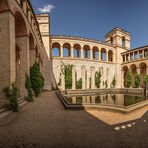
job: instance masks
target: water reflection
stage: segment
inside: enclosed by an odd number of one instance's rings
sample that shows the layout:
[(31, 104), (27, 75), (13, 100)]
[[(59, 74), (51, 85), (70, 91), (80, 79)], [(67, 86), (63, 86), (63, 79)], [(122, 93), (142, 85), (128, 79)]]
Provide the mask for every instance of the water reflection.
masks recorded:
[(93, 104), (110, 105), (127, 106), (137, 103), (138, 103), (145, 100), (146, 99), (142, 96), (124, 95), (126, 94), (102, 94), (104, 95), (99, 95), (87, 96), (83, 96), (71, 97), (67, 97), (66, 100), (71, 104)]

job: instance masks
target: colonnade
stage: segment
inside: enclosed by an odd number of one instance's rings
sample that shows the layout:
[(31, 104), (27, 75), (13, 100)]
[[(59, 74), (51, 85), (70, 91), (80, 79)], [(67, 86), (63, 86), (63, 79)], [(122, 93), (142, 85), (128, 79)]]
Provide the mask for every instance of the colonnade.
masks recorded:
[(122, 54), (123, 62), (123, 63), (127, 62), (131, 62), (135, 60), (148, 58), (148, 49), (146, 46), (146, 48), (134, 50), (132, 52), (132, 50)]
[(65, 58), (65, 57), (69, 58), (73, 58), (86, 59), (102, 61), (111, 62), (115, 62), (115, 54), (111, 49), (107, 50), (106, 48), (100, 48), (96, 46), (91, 47), (88, 45), (81, 45), (77, 43), (73, 45), (72, 45), (69, 43), (65, 43), (61, 45), (60, 43), (56, 42), (55, 41), (52, 45), (52, 49), (51, 53), (52, 57), (56, 57)]
[(135, 75), (138, 74), (140, 75), (141, 82), (140, 83), (140, 87), (144, 87), (144, 79), (145, 75), (148, 75), (148, 65), (144, 62), (142, 62), (140, 63), (122, 66), (122, 87), (125, 87), (126, 85), (126, 81), (125, 81), (128, 71), (132, 72), (131, 73), (132, 78), (131, 87), (133, 87), (134, 89), (135, 85)]

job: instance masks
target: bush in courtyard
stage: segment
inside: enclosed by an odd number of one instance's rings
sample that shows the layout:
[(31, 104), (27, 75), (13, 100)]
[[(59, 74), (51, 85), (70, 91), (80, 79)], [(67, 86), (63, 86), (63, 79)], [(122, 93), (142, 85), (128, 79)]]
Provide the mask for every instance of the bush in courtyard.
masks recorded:
[(111, 88), (114, 88), (116, 84), (116, 81), (115, 76), (114, 76), (111, 83)]
[(125, 82), (126, 82), (126, 87), (129, 88), (130, 88), (131, 84), (132, 76), (131, 77), (131, 72), (128, 70)]
[(40, 73), (40, 68), (38, 63), (36, 61), (34, 64), (30, 69), (30, 76), (31, 80), (32, 88), (34, 92), (36, 97), (40, 95), (41, 91), (43, 90), (44, 84), (44, 78), (41, 72)]
[(138, 88), (139, 88), (141, 80), (140, 74), (136, 74), (135, 77), (135, 87)]
[(14, 112), (18, 112), (19, 111), (18, 100), (19, 92), (15, 82), (14, 81), (11, 85), (11, 89), (10, 87), (6, 87), (2, 90), (5, 95), (9, 100), (10, 101), (10, 105), (12, 109)]
[(82, 89), (82, 78), (80, 78), (76, 83), (76, 89)]
[(32, 90), (32, 88), (31, 80), (30, 76), (27, 74), (26, 74), (25, 87), (27, 89), (28, 93), (28, 95), (26, 99), (28, 99), (26, 100), (30, 102), (33, 101)]
[(101, 78), (102, 75), (100, 71), (98, 72), (96, 72), (95, 75), (95, 84), (97, 88), (100, 88)]

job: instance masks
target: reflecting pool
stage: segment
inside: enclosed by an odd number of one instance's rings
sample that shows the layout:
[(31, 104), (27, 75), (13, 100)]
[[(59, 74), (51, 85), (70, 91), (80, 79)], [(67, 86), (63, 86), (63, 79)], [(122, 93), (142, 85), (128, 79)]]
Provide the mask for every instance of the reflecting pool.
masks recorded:
[(129, 106), (134, 104), (139, 103), (145, 100), (146, 100), (144, 96), (138, 96), (127, 94), (105, 94), (99, 95), (95, 94), (97, 95), (92, 94), (94, 95), (84, 96), (69, 96), (65, 97), (65, 98), (69, 105), (70, 104), (90, 104), (94, 105), (92, 104), (98, 105), (96, 104), (101, 105), (107, 105), (122, 106), (124, 107)]

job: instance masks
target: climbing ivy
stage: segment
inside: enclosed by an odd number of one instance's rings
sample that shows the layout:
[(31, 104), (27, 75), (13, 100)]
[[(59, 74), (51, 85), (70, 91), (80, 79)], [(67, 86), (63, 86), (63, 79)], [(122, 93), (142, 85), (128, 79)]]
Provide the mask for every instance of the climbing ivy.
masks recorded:
[(61, 71), (64, 76), (65, 74), (65, 88), (68, 89), (72, 89), (72, 71), (73, 65), (69, 64), (65, 65), (64, 62), (62, 66), (61, 64)]
[(102, 75), (100, 71), (98, 72), (96, 72), (95, 75), (95, 84), (97, 88), (100, 88), (101, 78)]
[(76, 89), (82, 89), (82, 78), (81, 78), (77, 81), (76, 82)]
[(131, 72), (128, 70), (125, 81), (126, 83), (125, 84), (127, 88), (130, 88), (131, 84), (132, 76), (131, 77)]
[(116, 84), (116, 81), (115, 76), (113, 78), (110, 86), (112, 87), (110, 88), (114, 88)]
[(138, 88), (139, 88), (141, 80), (140, 74), (136, 74), (135, 77), (135, 87)]

